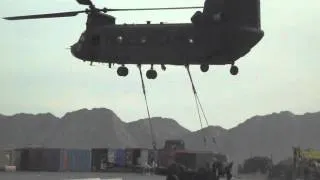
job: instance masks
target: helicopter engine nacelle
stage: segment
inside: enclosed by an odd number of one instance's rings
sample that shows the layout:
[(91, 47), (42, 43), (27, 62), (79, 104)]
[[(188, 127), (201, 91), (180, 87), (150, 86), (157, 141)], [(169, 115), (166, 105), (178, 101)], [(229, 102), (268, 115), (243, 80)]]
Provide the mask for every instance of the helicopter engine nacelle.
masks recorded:
[(115, 18), (113, 16), (101, 13), (96, 13), (94, 14), (89, 14), (87, 20), (87, 28), (90, 29), (90, 27), (94, 27), (106, 25), (114, 25), (115, 23)]
[(261, 29), (260, 18), (260, 0), (209, 0), (205, 0), (203, 12), (203, 18), (206, 24), (214, 23), (227, 22), (236, 26), (240, 26), (256, 28)]
[(203, 22), (203, 16), (202, 12), (198, 11), (196, 12), (195, 13), (191, 18), (191, 22), (196, 26), (201, 25)]
[(211, 23), (217, 23), (221, 22), (223, 14), (224, 14), (225, 9), (225, 1), (221, 0), (206, 0), (204, 5), (203, 14), (205, 21), (210, 24)]

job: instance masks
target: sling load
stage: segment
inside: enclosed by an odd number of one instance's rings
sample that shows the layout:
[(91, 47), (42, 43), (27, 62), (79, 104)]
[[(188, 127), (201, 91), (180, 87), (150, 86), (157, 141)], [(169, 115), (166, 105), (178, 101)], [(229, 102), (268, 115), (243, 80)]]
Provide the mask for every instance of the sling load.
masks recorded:
[[(196, 90), (191, 74), (189, 67), (189, 65), (185, 65), (192, 87), (192, 90), (193, 92), (196, 105), (198, 117), (200, 123), (201, 129), (202, 131), (203, 129), (203, 124), (201, 116), (202, 113), (203, 116), (207, 127), (209, 127), (209, 124), (203, 108)], [(207, 146), (207, 139), (204, 133), (203, 134), (203, 141), (205, 146)], [(213, 136), (212, 139), (212, 143), (214, 143), (217, 147), (219, 150), (218, 144), (217, 146), (216, 140)], [(201, 113), (200, 113), (200, 111), (201, 109)]]
[(147, 112), (149, 124), (151, 137), (152, 145), (154, 151), (157, 150), (156, 145), (156, 143), (153, 130), (150, 114), (149, 109), (146, 93), (145, 86), (142, 73), (141, 67), (140, 63), (138, 66), (140, 74), (141, 81), (143, 93), (144, 94), (144, 98), (147, 110)]

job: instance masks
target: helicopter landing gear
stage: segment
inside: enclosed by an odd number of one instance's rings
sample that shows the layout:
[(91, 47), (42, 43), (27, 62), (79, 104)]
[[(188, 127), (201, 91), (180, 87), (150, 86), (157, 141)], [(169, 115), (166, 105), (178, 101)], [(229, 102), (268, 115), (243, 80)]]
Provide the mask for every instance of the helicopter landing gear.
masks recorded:
[(151, 65), (151, 69), (149, 69), (146, 73), (146, 75), (148, 79), (156, 79), (157, 75), (157, 72), (153, 69), (153, 65)]
[(123, 65), (121, 66), (117, 69), (117, 73), (119, 76), (123, 76), (124, 77), (128, 75), (128, 68)]
[(146, 75), (148, 79), (156, 79), (157, 75), (157, 72), (155, 70), (151, 69), (147, 71)]
[(166, 66), (163, 64), (161, 64), (161, 68), (164, 72), (166, 70)]
[(203, 72), (207, 72), (209, 69), (209, 65), (207, 64), (202, 64), (200, 67), (201, 71)]
[(232, 65), (230, 69), (230, 73), (233, 75), (237, 75), (239, 71), (238, 67), (234, 65)]

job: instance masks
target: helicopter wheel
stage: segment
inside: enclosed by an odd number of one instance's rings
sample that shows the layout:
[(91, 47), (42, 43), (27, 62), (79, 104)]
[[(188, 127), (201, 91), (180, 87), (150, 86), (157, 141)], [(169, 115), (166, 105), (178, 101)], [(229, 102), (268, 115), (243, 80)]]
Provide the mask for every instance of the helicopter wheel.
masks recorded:
[(238, 67), (234, 65), (232, 65), (230, 69), (230, 73), (233, 75), (237, 75), (239, 71)]
[(202, 64), (200, 67), (201, 71), (203, 72), (207, 72), (209, 69), (209, 65), (207, 64)]
[(119, 76), (123, 76), (124, 77), (128, 75), (128, 68), (124, 66), (120, 66), (117, 70), (117, 73)]
[(155, 70), (151, 69), (147, 71), (146, 74), (147, 78), (150, 79), (156, 79), (157, 75), (157, 72)]

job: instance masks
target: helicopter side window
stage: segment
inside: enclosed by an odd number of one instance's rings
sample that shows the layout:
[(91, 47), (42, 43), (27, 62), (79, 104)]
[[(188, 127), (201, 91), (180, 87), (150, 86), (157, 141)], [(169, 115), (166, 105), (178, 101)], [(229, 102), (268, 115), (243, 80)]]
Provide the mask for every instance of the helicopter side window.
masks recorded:
[(85, 40), (85, 34), (83, 33), (80, 38), (80, 42), (86, 41)]
[(116, 42), (119, 44), (123, 44), (124, 39), (123, 36), (117, 36), (116, 38)]
[(142, 36), (140, 39), (140, 43), (143, 44), (145, 44), (147, 41), (147, 37), (146, 36)]
[(193, 38), (189, 38), (188, 41), (189, 44), (194, 44), (194, 42)]
[(218, 23), (222, 21), (223, 19), (223, 15), (225, 15), (221, 12), (216, 12), (218, 13), (214, 13), (212, 16), (213, 22)]
[(97, 46), (100, 44), (100, 36), (98, 35), (93, 35), (91, 41), (92, 39), (92, 45)]

